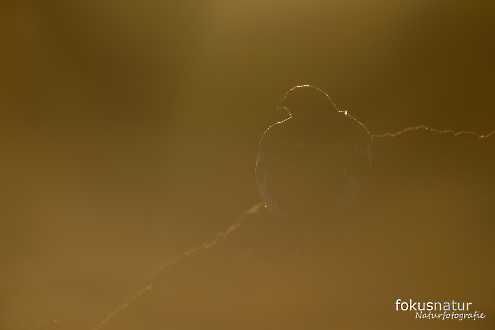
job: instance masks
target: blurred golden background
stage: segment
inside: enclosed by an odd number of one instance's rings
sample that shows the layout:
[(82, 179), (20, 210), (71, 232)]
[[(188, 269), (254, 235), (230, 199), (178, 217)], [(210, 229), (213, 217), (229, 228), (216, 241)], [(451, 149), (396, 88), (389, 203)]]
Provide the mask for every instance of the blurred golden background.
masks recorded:
[(467, 129), (485, 133), (495, 128), (493, 100), (495, 8), (491, 1), (373, 1), (369, 0), (301, 1), (228, 1), (224, 0), (198, 1), (50, 1), (38, 2), (5, 0), (2, 4), (0, 109), (1, 113), (1, 245), (2, 269), (1, 274), (0, 329), (41, 329), (54, 320), (71, 320), (79, 328), (88, 328), (124, 295), (130, 292), (164, 259), (224, 228), (237, 214), (258, 200), (253, 171), (259, 135), (274, 116), (274, 107), (284, 91), (298, 83), (314, 83), (328, 92), (336, 102), (365, 122), (372, 132), (384, 132), (422, 123), (440, 128)]

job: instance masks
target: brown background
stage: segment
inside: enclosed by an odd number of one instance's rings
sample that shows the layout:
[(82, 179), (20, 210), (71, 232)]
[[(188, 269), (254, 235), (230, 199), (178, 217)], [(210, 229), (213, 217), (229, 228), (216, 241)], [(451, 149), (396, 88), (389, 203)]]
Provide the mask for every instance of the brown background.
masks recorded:
[(82, 328), (89, 326), (123, 296), (133, 290), (163, 259), (221, 229), (241, 211), (257, 200), (253, 171), (258, 137), (272, 116), (272, 109), (284, 91), (299, 82), (311, 82), (330, 92), (335, 101), (363, 120), (373, 132), (384, 132), (418, 124), (486, 132), (495, 128), (493, 105), (494, 48), (493, 39), (495, 11), (491, 1), (315, 1), (176, 1), (47, 1), (34, 3), (7, 1), (2, 2), (0, 112), (1, 251), (0, 329), (41, 329), (54, 320), (71, 320)]

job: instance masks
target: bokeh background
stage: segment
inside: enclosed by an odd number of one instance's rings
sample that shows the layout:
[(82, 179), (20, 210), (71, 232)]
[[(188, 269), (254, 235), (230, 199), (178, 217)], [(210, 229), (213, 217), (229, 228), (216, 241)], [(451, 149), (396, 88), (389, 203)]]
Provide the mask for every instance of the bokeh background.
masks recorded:
[(224, 0), (198, 1), (54, 0), (39, 2), (3, 0), (1, 8), (0, 144), (1, 148), (0, 177), (1, 261), (0, 329), (45, 329), (54, 320), (69, 320), (82, 328), (89, 327), (123, 297), (134, 290), (164, 259), (224, 228), (238, 213), (258, 201), (253, 169), (259, 135), (275, 115), (273, 110), (285, 90), (298, 83), (314, 83), (329, 92), (336, 102), (364, 121), (373, 132), (394, 131), (410, 125), (425, 124), (441, 128), (464, 129), (487, 132), (495, 128), (493, 100), (495, 9), (492, 1), (434, 1), (418, 0), (384, 1), (372, 0), (298, 1)]

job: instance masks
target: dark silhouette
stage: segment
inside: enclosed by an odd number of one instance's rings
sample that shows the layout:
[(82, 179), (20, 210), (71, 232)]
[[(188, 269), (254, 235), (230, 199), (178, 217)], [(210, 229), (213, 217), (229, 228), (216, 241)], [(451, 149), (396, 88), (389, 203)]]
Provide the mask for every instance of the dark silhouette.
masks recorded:
[(335, 105), (328, 95), (318, 88), (308, 85), (302, 85), (290, 89), (282, 100), (281, 105), (291, 115), (287, 119), (272, 125), (266, 130), (260, 142), (260, 149), (256, 165), (256, 175), (261, 194), (270, 210), (280, 213), (296, 214), (321, 213), (323, 208), (330, 208), (334, 211), (345, 204), (350, 206), (358, 195), (359, 186), (363, 179), (368, 176), (371, 164), (371, 135), (364, 125), (346, 111), (338, 111)]

